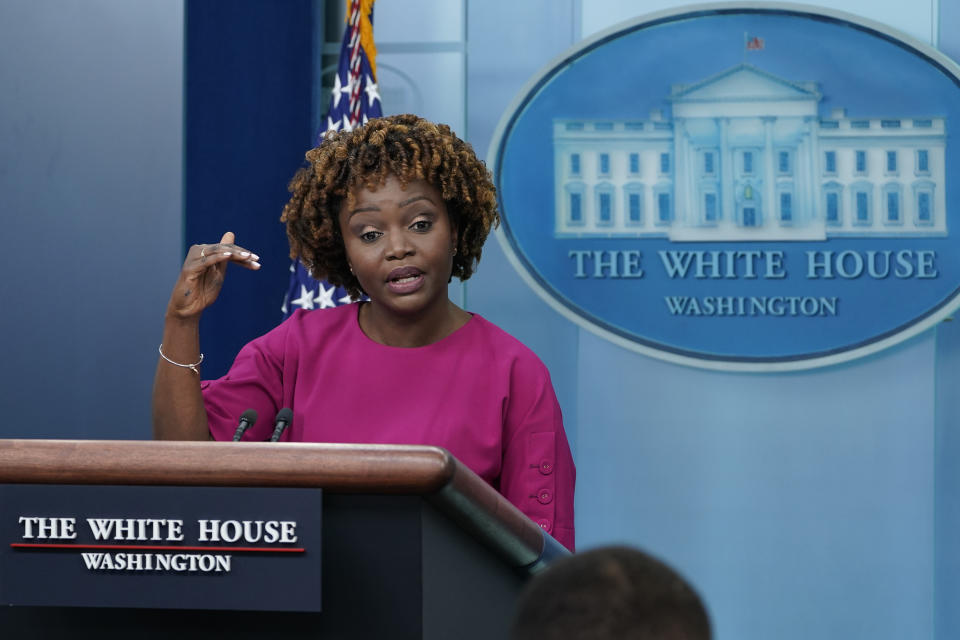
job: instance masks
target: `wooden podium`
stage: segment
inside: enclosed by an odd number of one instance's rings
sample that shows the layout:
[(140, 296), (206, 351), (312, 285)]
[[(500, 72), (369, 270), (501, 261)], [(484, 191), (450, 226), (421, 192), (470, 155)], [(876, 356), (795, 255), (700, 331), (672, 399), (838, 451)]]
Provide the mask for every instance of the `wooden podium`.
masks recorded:
[(488, 639), (505, 637), (516, 597), (527, 577), (565, 550), (497, 492), (443, 449), (423, 446), (185, 442), (0, 440), (0, 484), (197, 486), (212, 487), (302, 487), (322, 489), (322, 613), (18, 606), (0, 607), (0, 632), (4, 637), (193, 638), (295, 638)]

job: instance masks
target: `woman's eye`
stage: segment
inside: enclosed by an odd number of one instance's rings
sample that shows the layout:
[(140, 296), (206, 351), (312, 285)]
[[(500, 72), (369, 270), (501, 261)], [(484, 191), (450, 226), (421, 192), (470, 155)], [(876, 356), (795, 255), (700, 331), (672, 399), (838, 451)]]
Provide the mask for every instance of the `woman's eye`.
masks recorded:
[(360, 235), (360, 239), (365, 242), (372, 242), (376, 240), (379, 236), (381, 232), (373, 231), (369, 231)]
[(420, 220), (415, 222), (412, 226), (413, 229), (417, 231), (426, 231), (430, 229), (432, 225), (432, 222), (428, 220)]

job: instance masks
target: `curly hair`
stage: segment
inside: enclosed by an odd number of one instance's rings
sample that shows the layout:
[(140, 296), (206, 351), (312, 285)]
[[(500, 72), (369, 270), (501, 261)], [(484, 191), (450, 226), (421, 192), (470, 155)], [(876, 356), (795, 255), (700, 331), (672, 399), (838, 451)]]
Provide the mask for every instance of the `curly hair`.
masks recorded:
[(440, 191), (450, 218), (457, 231), (457, 241), (451, 276), (466, 281), (472, 274), (490, 230), (499, 224), (495, 189), (489, 172), (470, 146), (455, 135), (447, 125), (435, 124), (414, 115), (406, 114), (373, 119), (357, 129), (329, 134), (320, 145), (306, 153), (307, 165), (297, 172), (288, 187), (292, 195), (280, 218), (286, 225), (291, 258), (299, 258), (314, 277), (344, 287), (355, 300), (364, 293), (357, 278), (350, 272), (338, 215), (344, 202), (353, 207), (356, 192), (361, 189), (376, 190), (392, 174), (404, 186), (417, 179), (428, 182)]

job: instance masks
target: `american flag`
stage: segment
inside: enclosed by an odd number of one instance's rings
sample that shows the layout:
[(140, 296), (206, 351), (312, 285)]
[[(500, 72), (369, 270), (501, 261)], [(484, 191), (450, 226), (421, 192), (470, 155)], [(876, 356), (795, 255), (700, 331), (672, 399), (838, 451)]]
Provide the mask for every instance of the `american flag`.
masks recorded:
[[(373, 41), (373, 5), (376, 0), (347, 0), (348, 10), (347, 22), (340, 50), (338, 68), (324, 125), (318, 133), (316, 144), (321, 145), (327, 132), (343, 130), (349, 131), (368, 120), (382, 115), (381, 101), (376, 80), (376, 51)], [(301, 263), (297, 260), (290, 268), (290, 282), (282, 307), (283, 317), (287, 318), (298, 308), (308, 309), (333, 307), (352, 302), (345, 289), (313, 279)]]
[(745, 41), (745, 51), (756, 51), (764, 49), (765, 44), (763, 39), (759, 37), (755, 36), (751, 36), (745, 33), (744, 35)]

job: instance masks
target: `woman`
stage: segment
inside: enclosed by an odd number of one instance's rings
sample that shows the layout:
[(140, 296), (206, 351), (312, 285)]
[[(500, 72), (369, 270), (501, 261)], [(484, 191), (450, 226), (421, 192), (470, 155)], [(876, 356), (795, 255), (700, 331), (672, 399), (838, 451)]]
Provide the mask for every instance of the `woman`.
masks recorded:
[[(574, 468), (549, 374), (536, 356), (515, 339), (477, 315), (466, 312), (448, 299), (447, 286), (452, 277), (469, 279), (491, 227), (499, 223), (494, 189), (487, 171), (470, 147), (445, 127), (408, 114), (373, 120), (354, 131), (336, 133), (307, 154), (308, 166), (300, 170), (289, 185), (292, 196), (283, 213), (293, 256), (308, 266), (314, 276), (346, 288), (354, 299), (367, 295), (370, 301), (326, 310), (299, 311), (275, 329), (245, 346), (223, 379), (200, 382), (198, 325), (201, 312), (217, 298), (228, 263), (258, 270), (258, 256), (236, 244), (228, 231), (217, 244), (191, 246), (168, 305), (154, 392), (154, 430), (157, 438), (230, 440), (241, 412), (252, 407), (262, 416), (274, 416), (280, 407), (292, 407), (295, 416), (283, 439), (292, 441), (421, 444), (445, 447), (567, 547), (574, 547), (573, 510)], [(274, 425), (263, 419), (244, 438), (266, 441)]]

